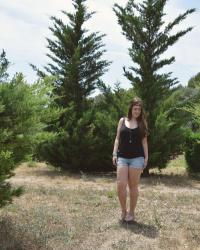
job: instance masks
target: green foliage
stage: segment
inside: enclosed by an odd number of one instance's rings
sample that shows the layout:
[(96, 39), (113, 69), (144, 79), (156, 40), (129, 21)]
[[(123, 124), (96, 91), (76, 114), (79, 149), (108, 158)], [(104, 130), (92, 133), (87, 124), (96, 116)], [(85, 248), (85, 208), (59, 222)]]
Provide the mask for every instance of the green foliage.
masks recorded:
[(200, 132), (195, 132), (197, 133), (190, 132), (187, 136), (185, 146), (185, 157), (187, 164), (187, 169), (189, 173), (200, 173)]
[[(50, 27), (54, 39), (47, 38), (48, 44), (48, 48), (51, 52), (46, 55), (53, 61), (45, 67), (45, 70), (52, 75), (57, 77), (57, 79), (54, 83), (56, 93), (60, 96), (58, 104), (66, 108), (72, 100), (76, 106), (76, 112), (79, 118), (85, 109), (84, 104), (86, 98), (96, 89), (102, 75), (107, 71), (107, 66), (111, 63), (101, 59), (105, 51), (103, 47), (102, 39), (104, 35), (99, 34), (99, 32), (88, 33), (88, 30), (84, 28), (86, 21), (91, 18), (94, 13), (88, 13), (85, 5), (84, 4), (85, 0), (72, 0), (75, 11), (74, 13), (62, 12), (68, 20), (68, 24), (64, 23), (64, 21), (55, 17), (50, 17), (53, 22), (53, 27)], [(44, 76), (45, 73), (38, 71), (39, 75)]]
[(191, 104), (182, 108), (182, 110), (187, 112), (189, 113), (191, 117), (191, 121), (190, 122), (192, 131), (199, 131), (200, 129), (200, 103), (193, 103), (195, 104)]
[(1, 54), (0, 55), (0, 83), (7, 80), (8, 76), (7, 70), (9, 65), (9, 62), (7, 58), (6, 59), (6, 54), (4, 50), (3, 50)]
[(38, 81), (32, 85), (27, 84), (22, 74), (18, 73), (10, 80), (8, 80), (8, 75), (6, 71), (7, 67), (6, 58), (1, 59), (2, 64), (0, 69), (5, 69), (1, 75), (0, 90), (0, 116), (1, 120), (0, 127), (0, 207), (1, 207), (12, 201), (12, 196), (19, 196), (22, 192), (22, 187), (15, 189), (5, 180), (13, 176), (13, 171), (16, 165), (23, 161), (31, 160), (39, 144), (51, 138), (55, 137), (55, 133), (47, 131), (51, 127), (60, 116), (62, 112), (55, 104), (54, 99), (52, 83), (53, 79), (47, 78)]
[(112, 90), (104, 86), (104, 90), (106, 93), (98, 95), (94, 98), (87, 99), (87, 109), (78, 120), (75, 114), (75, 107), (74, 103), (71, 103), (66, 112), (66, 118), (64, 127), (60, 129), (58, 137), (51, 141), (41, 144), (38, 153), (41, 160), (45, 160), (55, 166), (62, 167), (63, 169), (67, 169), (71, 171), (93, 171), (97, 172), (104, 171), (111, 171), (113, 170), (111, 158), (111, 154), (113, 147), (113, 142), (116, 134), (117, 124), (120, 117), (127, 114), (127, 101), (132, 100), (132, 91), (126, 91), (117, 86), (113, 94)]
[(182, 108), (184, 111), (191, 115), (191, 119), (190, 124), (191, 126), (189, 132), (187, 135), (185, 145), (185, 157), (188, 167), (187, 169), (189, 173), (195, 173), (200, 172), (200, 164), (199, 166), (200, 158), (200, 105), (199, 100), (198, 98), (198, 102), (190, 104)]
[[(136, 93), (144, 102), (144, 106), (147, 113), (150, 136), (149, 137), (149, 150), (150, 156), (149, 167), (156, 166), (165, 167), (170, 156), (175, 154), (181, 150), (171, 144), (176, 140), (170, 137), (174, 136), (177, 139), (176, 144), (181, 146), (181, 138), (182, 132), (178, 125), (177, 120), (170, 116), (168, 110), (164, 108), (167, 106), (173, 108), (167, 98), (177, 89), (174, 87), (177, 82), (176, 78), (171, 78), (171, 72), (162, 74), (159, 70), (164, 66), (169, 65), (175, 61), (174, 57), (163, 59), (160, 58), (165, 51), (187, 33), (192, 30), (192, 27), (187, 28), (172, 35), (170, 33), (174, 27), (184, 20), (187, 16), (195, 11), (195, 9), (190, 9), (176, 18), (173, 22), (166, 24), (163, 19), (164, 15), (164, 8), (166, 4), (166, 0), (148, 0), (138, 4), (131, 0), (129, 0), (127, 4), (124, 8), (115, 3), (114, 10), (118, 18), (118, 22), (121, 26), (124, 34), (129, 41), (131, 41), (131, 48), (129, 48), (129, 54), (134, 64), (128, 70), (124, 68), (124, 74), (130, 81)], [(148, 176), (148, 168), (144, 171)]]
[[(107, 133), (110, 129), (110, 121), (104, 122), (106, 118), (104, 114), (99, 113), (95, 113), (93, 109), (87, 111), (83, 114), (81, 118), (77, 119), (73, 117), (74, 110), (74, 106), (71, 106), (68, 111), (68, 113), (71, 113), (70, 119), (66, 123), (65, 128), (61, 130), (59, 134), (56, 139), (51, 141), (47, 143), (42, 144), (38, 152), (40, 153), (41, 158), (46, 160), (55, 166), (57, 166), (74, 171), (82, 170), (83, 171), (94, 171), (98, 169), (105, 170), (110, 165), (106, 158), (108, 152), (111, 152), (110, 143), (108, 144), (109, 137)], [(105, 142), (104, 138), (108, 139)], [(101, 126), (100, 131), (99, 126)], [(107, 152), (105, 156), (105, 151)]]
[[(182, 146), (184, 142), (185, 138), (185, 132), (186, 130), (181, 122), (182, 121), (175, 117), (170, 117), (168, 110), (165, 110), (164, 105), (162, 109), (160, 109), (160, 114), (157, 114), (154, 129), (152, 129), (151, 134), (151, 142), (149, 145), (149, 151), (151, 152), (150, 163), (152, 165), (155, 167), (164, 168), (169, 159), (173, 156), (179, 155), (183, 151), (183, 147)], [(178, 114), (178, 110), (174, 114)]]
[[(74, 13), (62, 12), (68, 21), (66, 23), (62, 20), (52, 16), (53, 26), (49, 28), (52, 31), (53, 39), (47, 38), (48, 44), (48, 48), (50, 52), (47, 56), (52, 60), (45, 68), (46, 72), (55, 77), (54, 86), (54, 91), (59, 97), (55, 102), (61, 107), (65, 107), (65, 112), (59, 118), (59, 123), (49, 130), (54, 129), (57, 133), (57, 137), (45, 141), (38, 146), (36, 155), (41, 159), (45, 160), (56, 166), (69, 169), (76, 171), (81, 169), (86, 170), (106, 168), (108, 165), (108, 151), (104, 154), (97, 156), (100, 151), (110, 149), (111, 142), (107, 143), (108, 137), (104, 135), (110, 130), (110, 124), (102, 121), (109, 115), (102, 114), (94, 109), (93, 101), (89, 97), (98, 86), (102, 85), (100, 78), (106, 72), (110, 62), (102, 59), (105, 50), (102, 41), (104, 36), (97, 32), (93, 32), (89, 33), (85, 26), (86, 21), (91, 18), (94, 13), (88, 13), (85, 4), (85, 0), (73, 0)], [(42, 79), (46, 73), (44, 73), (34, 67), (38, 72)], [(101, 126), (103, 139), (97, 131), (99, 126)], [(104, 136), (107, 139), (104, 141)]]
[(1, 101), (4, 108), (0, 115), (1, 115), (1, 129), (4, 129), (10, 137), (7, 141), (7, 148), (13, 152), (14, 162), (18, 163), (25, 159), (29, 160), (29, 155), (33, 153), (38, 144), (48, 136), (52, 136), (50, 132), (43, 132), (44, 129), (47, 129), (47, 123), (51, 120), (58, 119), (58, 115), (59, 111), (57, 107), (50, 108), (49, 106), (51, 102), (47, 91), (53, 91), (50, 89), (50, 85), (51, 84), (47, 85), (47, 78), (45, 81), (41, 80), (32, 85), (29, 85), (26, 83), (22, 74), (16, 74), (10, 82), (1, 84), (0, 89), (1, 97)]
[(164, 100), (162, 104), (159, 108), (160, 112), (156, 118), (155, 125), (151, 133), (153, 133), (151, 137), (150, 150), (152, 153), (150, 161), (157, 162), (157, 166), (160, 168), (164, 168), (166, 163), (170, 158), (182, 153), (183, 153), (185, 141), (189, 130), (193, 129), (198, 126), (194, 121), (194, 117), (192, 113), (187, 111), (189, 111), (187, 107), (192, 103), (198, 103), (200, 95), (200, 91), (196, 90), (186, 87), (179, 86), (169, 97)]
[(200, 88), (200, 72), (197, 74), (188, 81), (188, 87), (193, 88)]
[[(11, 147), (10, 139), (12, 138), (13, 134), (7, 126), (8, 122), (11, 118), (9, 115), (5, 115), (6, 111), (6, 104), (4, 100), (5, 92), (5, 86), (2, 81), (6, 80), (8, 77), (8, 75), (6, 71), (8, 66), (8, 61), (7, 61), (5, 52), (3, 50), (3, 52), (0, 57), (0, 112), (0, 116), (1, 120), (0, 127), (0, 208), (11, 202), (13, 196), (19, 196), (22, 192), (22, 188), (20, 187), (15, 189), (11, 187), (10, 183), (4, 181), (7, 179), (13, 176), (13, 174), (12, 170), (14, 169), (15, 165), (13, 153)], [(5, 126), (5, 124), (7, 120), (7, 124)]]
[(15, 189), (11, 187), (10, 183), (4, 181), (7, 179), (13, 176), (12, 170), (14, 169), (14, 163), (12, 155), (12, 152), (8, 151), (3, 145), (3, 142), (6, 138), (5, 133), (3, 136), (1, 133), (0, 140), (1, 138), (0, 143), (0, 208), (11, 202), (12, 198), (12, 196), (19, 196), (22, 192), (22, 188), (17, 188)]

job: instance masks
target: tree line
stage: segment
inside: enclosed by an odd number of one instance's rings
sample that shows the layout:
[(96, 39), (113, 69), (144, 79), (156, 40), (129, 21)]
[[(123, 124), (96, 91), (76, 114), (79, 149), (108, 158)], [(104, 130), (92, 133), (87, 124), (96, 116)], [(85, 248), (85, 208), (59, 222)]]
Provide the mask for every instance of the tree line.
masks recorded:
[[(173, 28), (195, 11), (195, 9), (190, 9), (177, 17), (171, 22), (166, 24), (163, 20), (166, 0), (146, 0), (139, 4), (129, 0), (125, 7), (115, 4), (113, 8), (124, 36), (130, 41), (131, 45), (128, 49), (132, 64), (128, 69), (124, 67), (124, 74), (133, 86), (125, 91), (118, 82), (112, 89), (107, 83), (103, 82), (101, 78), (109, 68), (110, 62), (102, 58), (106, 52), (103, 42), (104, 33), (96, 32), (91, 32), (86, 29), (88, 19), (93, 18), (94, 12), (88, 12), (86, 0), (72, 0), (74, 13), (62, 12), (68, 19), (67, 23), (56, 17), (51, 17), (52, 23), (50, 29), (53, 35), (52, 39), (47, 38), (49, 51), (47, 55), (49, 62), (42, 70), (31, 64), (32, 68), (37, 72), (38, 80), (32, 85), (27, 83), (22, 73), (16, 73), (12, 78), (8, 74), (9, 63), (4, 49), (0, 56), (0, 114), (1, 120), (0, 131), (0, 207), (12, 200), (12, 195), (20, 195), (22, 188), (14, 189), (5, 180), (11, 177), (16, 165), (29, 160), (44, 161), (60, 168), (76, 172), (81, 171), (94, 172), (113, 171), (111, 157), (118, 121), (122, 116), (126, 116), (129, 103), (136, 94), (143, 100), (149, 128), (149, 164), (142, 176), (149, 176), (149, 168), (165, 168), (169, 160), (178, 155), (185, 152), (189, 172), (199, 172), (199, 155), (200, 95), (200, 79), (199, 74), (190, 79), (187, 86), (183, 87), (176, 78), (172, 78), (172, 72), (166, 73), (160, 73), (160, 69), (175, 62), (175, 57), (160, 59), (164, 52), (186, 34), (193, 30), (190, 26), (172, 35)], [(92, 93), (98, 89), (102, 92), (98, 95), (91, 98)]]

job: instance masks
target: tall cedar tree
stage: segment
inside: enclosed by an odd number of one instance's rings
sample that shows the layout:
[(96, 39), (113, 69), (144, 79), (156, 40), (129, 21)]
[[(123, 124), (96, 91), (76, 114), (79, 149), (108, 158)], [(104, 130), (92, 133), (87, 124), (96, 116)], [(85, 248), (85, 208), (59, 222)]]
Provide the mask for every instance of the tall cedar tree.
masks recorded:
[[(127, 4), (124, 8), (116, 4), (115, 4), (113, 9), (118, 18), (118, 22), (121, 26), (124, 34), (128, 40), (132, 43), (129, 49), (129, 54), (134, 64), (129, 70), (124, 69), (124, 74), (131, 82), (135, 90), (136, 94), (142, 98), (144, 102), (145, 109), (147, 112), (150, 136), (149, 137), (149, 147), (150, 155), (155, 149), (151, 143), (151, 136), (155, 135), (154, 127), (157, 116), (159, 112), (159, 108), (165, 98), (169, 96), (173, 91), (173, 86), (178, 82), (176, 78), (171, 78), (171, 72), (163, 74), (158, 72), (164, 65), (169, 65), (175, 61), (175, 57), (173, 56), (167, 59), (160, 59), (160, 56), (181, 37), (193, 29), (191, 27), (187, 28), (171, 36), (170, 33), (174, 27), (186, 18), (189, 14), (193, 13), (196, 9), (188, 9), (185, 13), (180, 15), (171, 22), (164, 26), (163, 16), (165, 15), (164, 10), (167, 0), (148, 0), (141, 3), (137, 3), (133, 0), (129, 0)], [(148, 168), (144, 170), (144, 175), (149, 175), (149, 170)], [(153, 161), (152, 165), (156, 163)], [(151, 163), (150, 161), (149, 168)]]
[[(73, 0), (73, 5), (75, 9), (75, 13), (69, 13), (62, 11), (63, 14), (67, 16), (69, 20), (69, 24), (65, 24), (62, 20), (55, 17), (50, 17), (53, 22), (53, 27), (49, 27), (55, 37), (55, 41), (47, 38), (48, 43), (48, 47), (51, 53), (46, 55), (53, 61), (43, 68), (45, 68), (47, 72), (54, 76), (58, 77), (57, 81), (55, 81), (56, 94), (60, 95), (59, 104), (64, 107), (67, 107), (72, 100), (74, 102), (77, 108), (77, 115), (79, 112), (80, 117), (84, 108), (84, 104), (86, 99), (98, 86), (100, 82), (100, 78), (107, 70), (107, 66), (109, 66), (110, 62), (101, 59), (105, 51), (103, 48), (102, 39), (105, 35), (98, 34), (100, 32), (95, 32), (88, 34), (88, 30), (84, 28), (85, 22), (93, 16), (94, 12), (88, 13), (84, 2), (87, 0)], [(38, 71), (39, 75), (43, 76), (44, 72)]]
[[(3, 125), (4, 120), (5, 116), (5, 105), (4, 105), (2, 96), (1, 87), (6, 84), (6, 80), (8, 79), (8, 75), (7, 70), (10, 64), (7, 58), (4, 49), (0, 55), (0, 109), (0, 116), (1, 120), (0, 127), (0, 208), (1, 208), (7, 204), (9, 204), (14, 196), (18, 196), (22, 193), (22, 189), (21, 187), (15, 188), (13, 188), (9, 182), (7, 180), (14, 175), (13, 172), (15, 166), (13, 156), (13, 152), (11, 151), (9, 146), (7, 146), (9, 140), (11, 136), (12, 138), (12, 133), (8, 131), (8, 127), (4, 128)], [(8, 115), (5, 119), (9, 120)]]

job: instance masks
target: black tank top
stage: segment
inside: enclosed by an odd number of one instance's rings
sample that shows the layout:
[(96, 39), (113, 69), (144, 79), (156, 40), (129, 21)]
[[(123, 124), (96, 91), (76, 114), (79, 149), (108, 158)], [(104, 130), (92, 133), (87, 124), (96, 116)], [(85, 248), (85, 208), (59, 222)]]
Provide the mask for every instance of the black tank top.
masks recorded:
[(118, 157), (131, 158), (140, 157), (144, 157), (144, 152), (142, 142), (142, 138), (140, 132), (139, 127), (137, 127), (133, 129), (128, 128), (125, 124), (125, 119), (123, 116), (123, 122), (120, 131), (120, 135), (118, 151), (117, 155)]

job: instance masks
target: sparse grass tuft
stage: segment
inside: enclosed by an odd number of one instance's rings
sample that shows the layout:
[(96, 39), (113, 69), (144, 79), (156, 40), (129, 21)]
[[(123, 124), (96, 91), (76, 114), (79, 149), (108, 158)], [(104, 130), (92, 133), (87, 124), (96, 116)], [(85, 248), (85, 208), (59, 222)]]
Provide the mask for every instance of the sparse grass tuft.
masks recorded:
[(114, 190), (108, 190), (107, 193), (107, 197), (111, 199), (115, 197), (116, 195), (116, 191)]

